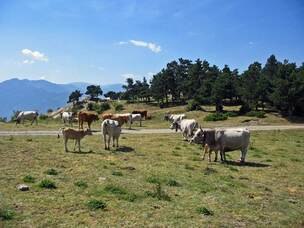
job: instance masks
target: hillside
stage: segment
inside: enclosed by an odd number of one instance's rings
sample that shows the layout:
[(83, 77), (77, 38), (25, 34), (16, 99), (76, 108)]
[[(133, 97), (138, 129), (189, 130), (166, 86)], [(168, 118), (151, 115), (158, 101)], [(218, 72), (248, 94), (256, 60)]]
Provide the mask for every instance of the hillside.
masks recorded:
[[(7, 80), (0, 83), (0, 89), (1, 93), (0, 100), (0, 117), (8, 117), (12, 114), (13, 110), (38, 110), (38, 112), (44, 112), (50, 108), (55, 109), (62, 106), (67, 102), (68, 96), (73, 90), (78, 89), (82, 91), (80, 92), (85, 92), (86, 87), (90, 84), (87, 83), (77, 82), (66, 84), (58, 84), (54, 83), (44, 80), (31, 80), (25, 79), (21, 80), (16, 78), (12, 78), (14, 79)], [(108, 85), (101, 86), (104, 93), (112, 90), (117, 92), (122, 90), (122, 84), (110, 84)]]

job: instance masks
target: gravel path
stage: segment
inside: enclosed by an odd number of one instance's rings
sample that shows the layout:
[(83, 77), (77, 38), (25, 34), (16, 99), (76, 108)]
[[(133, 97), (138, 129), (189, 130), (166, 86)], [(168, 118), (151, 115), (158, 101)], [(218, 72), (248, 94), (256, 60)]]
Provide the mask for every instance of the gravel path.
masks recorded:
[[(50, 130), (37, 130), (15, 131), (1, 131), (0, 129), (0, 136), (21, 136), (25, 135), (36, 136), (46, 136), (50, 135), (50, 136), (59, 134), (58, 133), (58, 131)], [(249, 129), (253, 131), (260, 131), (275, 130), (279, 130), (300, 129), (304, 129), (304, 124), (299, 124), (295, 125), (268, 125), (252, 126), (248, 126)], [(140, 129), (136, 128), (138, 129), (123, 129), (122, 132), (124, 134), (165, 134), (174, 133), (176, 132), (169, 129)], [(98, 135), (101, 133), (100, 132), (96, 130), (94, 134)], [(243, 127), (245, 126), (240, 126)]]

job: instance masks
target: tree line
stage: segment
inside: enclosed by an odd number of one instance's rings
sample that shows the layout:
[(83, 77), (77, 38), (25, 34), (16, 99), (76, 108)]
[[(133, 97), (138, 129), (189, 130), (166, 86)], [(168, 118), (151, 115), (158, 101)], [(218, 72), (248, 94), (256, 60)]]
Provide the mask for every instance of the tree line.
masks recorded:
[(168, 106), (170, 103), (177, 104), (185, 103), (190, 100), (195, 101), (198, 105), (211, 104), (215, 104), (217, 112), (222, 112), (224, 103), (236, 104), (241, 105), (241, 112), (245, 113), (254, 110), (263, 109), (264, 111), (265, 106), (276, 109), (285, 115), (304, 115), (304, 64), (299, 66), (286, 60), (279, 62), (273, 54), (267, 60), (264, 66), (259, 62), (255, 62), (249, 65), (243, 73), (239, 73), (237, 69), (231, 69), (226, 64), (222, 70), (217, 65), (210, 65), (208, 61), (198, 59), (194, 61), (182, 58), (170, 62), (158, 73), (153, 76), (149, 84), (145, 78), (141, 81), (130, 78), (126, 79), (126, 83), (123, 87), (125, 91), (119, 97), (132, 101), (139, 101), (150, 102), (152, 98), (161, 106)]

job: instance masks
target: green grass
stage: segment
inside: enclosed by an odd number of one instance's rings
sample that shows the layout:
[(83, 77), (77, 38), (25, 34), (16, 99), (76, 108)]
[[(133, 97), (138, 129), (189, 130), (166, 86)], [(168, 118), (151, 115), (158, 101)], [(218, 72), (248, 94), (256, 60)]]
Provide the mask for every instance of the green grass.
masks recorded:
[[(207, 226), (216, 227), (236, 227), (240, 226), (253, 227), (301, 227), (304, 221), (304, 187), (303, 183), (304, 169), (304, 150), (296, 145), (304, 142), (304, 130), (252, 132), (251, 144), (247, 159), (250, 165), (224, 164), (193, 159), (201, 155), (202, 147), (182, 141), (180, 134), (142, 135), (132, 135), (124, 135), (119, 145), (134, 148), (132, 152), (118, 152), (113, 148), (109, 151), (105, 151), (99, 136), (85, 137), (82, 142), (83, 151), (93, 151), (78, 153), (64, 153), (62, 140), (52, 136), (26, 136), (0, 137), (0, 210), (10, 208), (14, 213), (10, 220), (0, 219), (0, 227), (35, 227), (107, 227), (120, 226), (203, 227)], [(35, 177), (37, 184), (31, 184), (29, 192), (16, 191), (16, 186), (28, 175)], [(87, 203), (94, 199), (106, 203), (106, 209), (92, 210)], [(39, 183), (48, 177), (58, 188), (50, 190), (39, 187)], [(239, 159), (239, 152), (226, 153), (230, 160)], [(58, 175), (49, 176), (45, 172), (51, 167), (58, 171)], [(113, 175), (113, 171), (122, 172), (123, 176)], [(214, 215), (205, 215), (204, 207)], [(179, 157), (171, 152), (176, 150)], [(129, 170), (125, 167), (135, 167)], [(33, 139), (30, 143), (27, 138)]]
[(29, 175), (27, 175), (23, 177), (23, 181), (26, 183), (34, 183), (36, 180), (33, 176)]
[[(9, 220), (13, 219), (15, 215), (15, 211), (11, 209), (7, 208), (1, 208), (1, 205), (0, 207), (0, 223), (2, 219), (3, 220)], [(1, 226), (1, 222), (0, 224)]]
[(105, 209), (107, 205), (106, 203), (100, 200), (92, 199), (94, 200), (89, 200), (87, 203), (87, 205), (90, 210)]

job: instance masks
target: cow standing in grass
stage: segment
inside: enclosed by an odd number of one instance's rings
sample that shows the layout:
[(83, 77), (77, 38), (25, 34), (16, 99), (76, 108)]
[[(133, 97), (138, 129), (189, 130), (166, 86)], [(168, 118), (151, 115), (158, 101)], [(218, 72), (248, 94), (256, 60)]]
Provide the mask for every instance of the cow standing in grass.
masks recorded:
[(82, 112), (82, 111), (78, 113), (78, 117), (79, 129), (83, 129), (83, 123), (86, 122), (87, 122), (89, 130), (90, 128), (91, 130), (91, 125), (93, 121), (95, 121), (99, 120), (98, 115), (96, 113), (86, 112)]
[(72, 126), (72, 124), (75, 114), (72, 112), (62, 112), (60, 115), (61, 118), (65, 126), (67, 123), (71, 126)]
[(31, 126), (35, 120), (37, 126), (38, 122), (38, 115), (39, 115), (37, 111), (22, 111), (17, 115), (16, 120), (16, 124), (20, 124), (20, 123), (24, 124), (24, 121), (27, 120), (31, 121)]
[(250, 141), (250, 132), (248, 128), (212, 129), (204, 130), (200, 128), (195, 133), (195, 134), (191, 140), (191, 142), (202, 144), (204, 149), (203, 159), (205, 158), (205, 154), (209, 151), (209, 161), (211, 161), (211, 155), (212, 151), (215, 151), (215, 161), (217, 161), (217, 157), (218, 151), (220, 151), (221, 161), (226, 161), (225, 152), (236, 150), (241, 150), (240, 162), (244, 164), (246, 157)]
[(181, 131), (184, 139), (187, 140), (191, 137), (193, 136), (193, 132), (198, 128), (198, 124), (196, 120), (194, 119), (183, 119), (179, 121), (174, 121), (170, 127), (172, 131), (174, 128), (176, 132), (179, 130)]
[(146, 110), (135, 110), (131, 113), (134, 114), (140, 114), (143, 119), (144, 117), (146, 121), (148, 115), (148, 111)]
[(164, 116), (164, 120), (166, 120), (172, 123), (174, 122), (181, 121), (181, 120), (186, 118), (186, 114), (172, 114), (166, 113)]
[(142, 127), (142, 118), (141, 114), (131, 114), (131, 121), (128, 123), (130, 123), (129, 128), (131, 128), (131, 123), (132, 125), (135, 121), (139, 121), (140, 123), (140, 127)]
[[(78, 151), (81, 152), (80, 143), (81, 139), (85, 137), (87, 135), (92, 135), (92, 133), (90, 129), (84, 130), (75, 129), (69, 128), (60, 128), (59, 131), (60, 133), (60, 130), (63, 136), (64, 142), (64, 146), (65, 152), (68, 152), (68, 149), (67, 144), (69, 139), (73, 139), (75, 140), (74, 151), (75, 151), (76, 144), (78, 144)], [(58, 134), (58, 139), (60, 136), (58, 132)]]
[[(110, 148), (110, 143), (112, 137), (113, 143), (113, 147), (115, 147), (115, 140), (116, 142), (116, 147), (119, 147), (118, 142), (121, 132), (121, 126), (118, 121), (107, 119), (103, 121), (101, 125), (101, 130), (103, 135), (105, 147), (105, 150), (109, 150)], [(107, 136), (108, 134), (108, 138), (107, 140)]]

